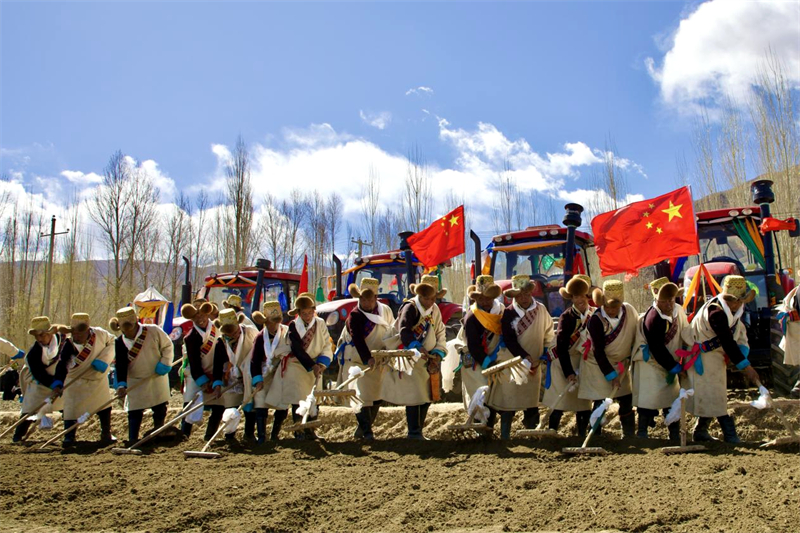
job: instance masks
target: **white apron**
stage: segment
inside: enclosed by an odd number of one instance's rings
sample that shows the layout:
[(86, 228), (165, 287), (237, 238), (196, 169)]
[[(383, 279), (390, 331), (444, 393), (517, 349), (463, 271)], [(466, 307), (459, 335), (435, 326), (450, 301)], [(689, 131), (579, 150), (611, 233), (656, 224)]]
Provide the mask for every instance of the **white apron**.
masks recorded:
[(222, 395), (222, 403), (227, 408), (234, 408), (241, 405), (245, 395), (246, 383), (251, 383), (250, 368), (251, 353), (254, 341), (259, 332), (255, 327), (240, 324), (241, 333), (234, 351), (223, 337), (220, 341), (224, 346), (230, 365), (228, 375), (228, 379), (225, 383), (223, 388), (233, 384), (235, 386)]
[(794, 306), (795, 299), (800, 287), (794, 287), (778, 307), (779, 313), (786, 313), (787, 317), (781, 321), (784, 328), (784, 336), (780, 344), (781, 349), (784, 351), (784, 365), (800, 365), (800, 316), (797, 315), (798, 311)]
[[(35, 414), (34, 409), (51, 396), (53, 391), (48, 387), (36, 383), (27, 365), (27, 356), (26, 354), (25, 364), (20, 372), (19, 378), (20, 386), (23, 398), (21, 409), (21, 414)], [(55, 358), (57, 352), (59, 348), (58, 342), (59, 336), (53, 334), (53, 340), (49, 348), (51, 356)], [(59, 411), (63, 409), (63, 396), (56, 399), (52, 405), (52, 411)], [(47, 373), (53, 376), (55, 372), (58, 362), (54, 358), (51, 363), (46, 369)], [(48, 348), (42, 347), (42, 360), (47, 365), (47, 354)]]
[[(215, 349), (221, 335), (221, 332), (213, 325), (213, 321), (209, 320), (208, 329), (204, 332), (193, 324), (194, 332), (202, 335), (203, 341), (203, 346), (205, 346), (209, 339), (213, 328), (214, 334), (214, 338), (207, 353), (201, 355), (201, 362), (204, 374), (213, 375), (213, 366)], [(183, 401), (186, 403), (193, 401), (196, 393), (201, 391), (204, 388), (197, 385), (191, 374), (191, 365), (187, 363), (187, 367), (184, 370), (184, 382)], [(219, 405), (223, 405), (223, 398), (211, 400), (211, 394), (204, 393), (203, 396), (205, 406)], [(211, 381), (207, 382), (210, 386)]]
[[(638, 314), (634, 307), (627, 303), (623, 303), (623, 307), (621, 311), (625, 313), (625, 321), (616, 339), (605, 347), (605, 352), (608, 360), (617, 372), (621, 373), (618, 363), (623, 362), (630, 358), (638, 324)], [(594, 347), (592, 346), (581, 365), (581, 372), (578, 395), (579, 398), (591, 400), (599, 400), (611, 397), (612, 389), (611, 381), (607, 381), (594, 356)], [(625, 372), (621, 379), (620, 387), (616, 393), (615, 398), (631, 394), (631, 383), (630, 372)], [(614, 330), (603, 317), (603, 321), (607, 336)], [(595, 312), (600, 314), (600, 309)]]
[[(126, 411), (146, 409), (169, 401), (170, 396), (169, 381), (169, 374), (158, 376), (155, 372), (156, 365), (160, 362), (171, 367), (173, 360), (173, 344), (165, 332), (159, 326), (142, 324), (141, 329), (148, 332), (138, 356), (128, 365), (127, 380), (128, 393), (126, 397)], [(146, 378), (147, 382), (134, 390), (130, 389)]]
[(291, 405), (272, 405), (267, 402), (268, 393), (274, 381), (275, 375), (279, 370), (279, 366), (282, 358), (291, 352), (291, 347), (288, 336), (288, 326), (280, 324), (277, 333), (270, 342), (266, 327), (262, 331), (262, 335), (256, 336), (247, 359), (247, 363), (244, 369), (244, 397), (249, 397), (254, 388), (252, 387), (251, 363), (256, 343), (263, 342), (265, 350), (266, 360), (262, 363), (261, 374), (263, 381), (262, 389), (255, 394), (252, 400), (256, 409), (288, 409)]
[[(92, 327), (90, 332), (94, 332), (95, 338), (91, 351), (83, 362), (77, 363), (78, 356), (72, 358), (65, 382), (69, 387), (65, 388), (63, 396), (64, 402), (63, 407), (65, 420), (76, 420), (85, 413), (90, 413), (114, 398), (108, 384), (108, 374), (115, 355), (114, 348), (115, 337), (110, 333), (100, 328)], [(91, 365), (93, 360), (98, 360), (110, 365), (102, 372), (96, 371)], [(88, 347), (88, 344), (74, 344), (79, 353)]]
[[(580, 411), (591, 410), (592, 401), (578, 398), (578, 386), (570, 392), (566, 392), (556, 406), (556, 402), (562, 392), (569, 387), (570, 383), (565, 377), (560, 360), (557, 358), (551, 362), (551, 387), (546, 388), (543, 396), (542, 403), (549, 408), (564, 411)], [(580, 375), (583, 350), (583, 345), (588, 337), (588, 329), (582, 328), (576, 341), (569, 349), (570, 360), (574, 371)], [(585, 319), (587, 321), (595, 309), (589, 307)]]

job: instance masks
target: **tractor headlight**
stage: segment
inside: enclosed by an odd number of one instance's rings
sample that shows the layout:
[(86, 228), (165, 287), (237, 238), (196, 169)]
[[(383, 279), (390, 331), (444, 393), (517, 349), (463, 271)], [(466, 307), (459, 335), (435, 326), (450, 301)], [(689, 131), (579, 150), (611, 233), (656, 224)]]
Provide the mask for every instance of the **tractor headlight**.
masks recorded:
[(339, 320), (339, 316), (338, 312), (333, 312), (329, 313), (325, 320), (327, 326), (331, 327), (335, 326), (338, 322)]

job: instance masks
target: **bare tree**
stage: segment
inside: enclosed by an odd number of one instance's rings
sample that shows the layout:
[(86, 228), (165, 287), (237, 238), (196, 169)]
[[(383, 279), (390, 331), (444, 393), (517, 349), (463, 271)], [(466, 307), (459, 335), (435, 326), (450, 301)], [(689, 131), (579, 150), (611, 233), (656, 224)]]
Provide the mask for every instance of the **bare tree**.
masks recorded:
[(250, 262), (253, 245), (252, 241), (254, 210), (252, 191), (249, 152), (243, 138), (239, 135), (231, 158), (226, 167), (226, 212), (225, 222), (226, 230), (225, 234), (230, 236), (232, 240), (232, 267), (237, 268), (245, 266)]
[[(341, 227), (343, 215), (343, 202), (342, 198), (339, 194), (334, 192), (328, 199), (326, 205), (326, 211), (327, 233), (329, 240), (327, 257), (330, 258), (332, 254), (336, 251), (336, 243), (338, 234), (341, 232)], [(330, 263), (330, 268), (333, 269), (334, 267), (332, 259)]]
[(418, 232), (430, 222), (432, 206), (431, 200), (432, 196), (431, 183), (429, 172), (424, 156), (418, 146), (414, 145), (409, 152), (403, 205), (404, 209), (404, 221), (408, 231)]
[(361, 200), (362, 214), (362, 231), (368, 241), (374, 243), (377, 237), (377, 229), (379, 213), (380, 183), (380, 177), (376, 168), (370, 164), (368, 177), (366, 182), (362, 188), (362, 196)]

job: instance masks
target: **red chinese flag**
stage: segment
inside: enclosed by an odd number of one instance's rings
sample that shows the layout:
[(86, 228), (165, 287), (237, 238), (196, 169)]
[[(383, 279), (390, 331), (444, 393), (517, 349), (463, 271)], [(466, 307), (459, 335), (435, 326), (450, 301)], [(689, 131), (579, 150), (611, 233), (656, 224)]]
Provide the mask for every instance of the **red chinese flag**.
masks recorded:
[(299, 284), (299, 293), (308, 292), (308, 266), (307, 255), (304, 255), (304, 261)]
[(408, 242), (413, 252), (423, 265), (427, 267), (433, 267), (465, 252), (464, 227), (464, 209), (463, 204), (442, 217), (435, 220), (428, 228), (409, 237)]
[(635, 273), (641, 268), (672, 258), (699, 254), (699, 244), (691, 194), (688, 186), (653, 199), (632, 203), (620, 209), (596, 216), (591, 223), (603, 277), (619, 273)]

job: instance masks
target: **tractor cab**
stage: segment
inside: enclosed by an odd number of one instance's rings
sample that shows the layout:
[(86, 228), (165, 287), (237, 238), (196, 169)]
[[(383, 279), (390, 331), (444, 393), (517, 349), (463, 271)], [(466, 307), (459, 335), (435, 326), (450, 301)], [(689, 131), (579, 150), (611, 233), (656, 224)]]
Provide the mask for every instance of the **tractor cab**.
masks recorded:
[[(559, 289), (564, 286), (565, 271), (568, 271), (567, 258), (568, 228), (556, 224), (531, 227), (524, 230), (495, 236), (485, 250), (487, 264), (483, 265), (482, 271), (494, 276), (497, 284), (504, 290), (509, 288), (514, 275), (529, 275), (536, 284), (533, 295), (539, 302), (544, 304), (553, 317), (558, 317), (570, 305), (560, 296)], [(573, 273), (590, 275), (587, 251), (594, 246), (593, 237), (585, 232), (574, 231), (574, 252), (572, 260)]]
[[(259, 287), (259, 270), (255, 267), (249, 267), (232, 273), (213, 274), (205, 278), (204, 287), (198, 292), (198, 296), (204, 298), (216, 304), (222, 308), (222, 304), (231, 294), (241, 297), (244, 313), (250, 318), (253, 310), (254, 297), (258, 300), (256, 304), (256, 311), (260, 302), (274, 300), (280, 302), (285, 320), (289, 319), (287, 313), (299, 292), (300, 274), (269, 270), (261, 270), (262, 279)], [(260, 291), (256, 291), (258, 286)]]

